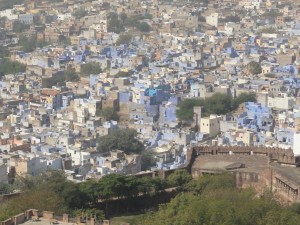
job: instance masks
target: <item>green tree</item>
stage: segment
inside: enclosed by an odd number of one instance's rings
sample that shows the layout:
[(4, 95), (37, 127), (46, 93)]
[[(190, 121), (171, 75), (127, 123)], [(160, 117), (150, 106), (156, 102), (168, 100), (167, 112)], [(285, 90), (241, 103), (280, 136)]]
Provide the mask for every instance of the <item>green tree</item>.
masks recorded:
[[(126, 19), (125, 24), (126, 25), (130, 27), (135, 27), (139, 29), (138, 27), (141, 22), (139, 21), (146, 19), (151, 19), (154, 17), (150, 14), (136, 14), (131, 16)], [(143, 21), (142, 23), (144, 23)]]
[(153, 152), (149, 150), (144, 150), (146, 151), (141, 152), (141, 167), (142, 171), (144, 171), (150, 169), (151, 166), (155, 166), (156, 162), (156, 160), (155, 160)]
[(122, 20), (123, 25), (127, 19), (128, 18), (126, 13), (122, 13), (119, 15), (121, 22)]
[(204, 108), (205, 111), (203, 112), (207, 115), (214, 114), (220, 115), (225, 114), (231, 111), (231, 97), (225, 95), (220, 93), (216, 93), (211, 96), (211, 97), (206, 99), (205, 101)]
[(268, 73), (264, 75), (265, 77), (272, 78), (276, 78), (276, 75), (272, 73)]
[(139, 179), (140, 182), (138, 188), (139, 193), (143, 193), (145, 195), (150, 193), (151, 192), (152, 178), (150, 177), (143, 177)]
[(24, 191), (28, 191), (37, 188), (38, 186), (46, 181), (46, 176), (41, 174), (34, 177), (30, 176), (16, 176), (13, 185), (13, 189)]
[(0, 26), (4, 27), (7, 20), (7, 18), (5, 17), (1, 17), (0, 20)]
[(291, 211), (287, 209), (283, 209), (279, 210), (278, 209), (274, 209), (270, 211), (260, 220), (258, 224), (261, 225), (281, 225), (285, 224), (294, 225), (298, 225), (300, 222), (299, 215), (298, 215)]
[(197, 2), (202, 3), (206, 5), (209, 3), (209, 0), (192, 0), (192, 2), (196, 2), (197, 4)]
[(58, 44), (65, 45), (71, 44), (70, 43), (70, 39), (63, 35), (59, 35), (58, 40)]
[(118, 121), (119, 119), (119, 117), (116, 111), (117, 110), (115, 110), (112, 108), (105, 108), (99, 111), (99, 116), (103, 117), (106, 121), (113, 120)]
[(46, 46), (50, 45), (51, 44), (45, 41), (37, 41), (36, 43), (36, 47), (41, 48), (45, 47)]
[(188, 183), (192, 180), (192, 176), (186, 171), (188, 170), (181, 169), (179, 170), (175, 170), (169, 177), (168, 175), (167, 181), (170, 186), (175, 187), (182, 186)]
[(150, 181), (151, 192), (155, 194), (161, 191), (164, 191), (166, 187), (166, 182), (158, 177), (154, 177), (156, 178), (152, 178), (151, 183)]
[(185, 189), (195, 194), (196, 195), (207, 194), (204, 192), (213, 192), (218, 189), (223, 188), (223, 190), (229, 190), (234, 188), (235, 186), (234, 180), (232, 175), (228, 173), (222, 173), (217, 176), (202, 176), (201, 179), (196, 180), (192, 180), (187, 184), (185, 185)]
[(51, 184), (53, 185), (47, 185), (47, 186), (52, 188), (60, 197), (64, 202), (65, 205), (70, 209), (74, 209), (84, 207), (86, 202), (85, 201), (87, 198), (88, 197), (84, 194), (86, 193), (81, 192), (78, 185), (71, 181), (65, 181), (61, 183)]
[(208, 116), (211, 114), (216, 114), (218, 115), (225, 114), (231, 111), (236, 109), (239, 105), (240, 104), (244, 102), (256, 102), (256, 97), (254, 93), (243, 93), (240, 95), (235, 99), (233, 99), (229, 96), (224, 95), (220, 93), (216, 93), (209, 97), (205, 99), (205, 100), (201, 98), (185, 99), (179, 103), (178, 107), (176, 111), (176, 115), (179, 120), (187, 121), (191, 121), (193, 118), (193, 107), (198, 106), (202, 106), (202, 115), (204, 116)]
[(110, 71), (109, 70), (111, 69), (111, 61), (109, 60), (107, 60), (107, 65), (106, 70)]
[(17, 33), (21, 33), (28, 29), (29, 29), (30, 26), (22, 23), (19, 21), (17, 20), (13, 22), (13, 31)]
[(35, 50), (36, 46), (36, 40), (35, 36), (34, 38), (28, 38), (23, 35), (21, 35), (19, 39), (19, 45), (20, 45), (22, 50), (25, 52), (33, 52), (31, 51)]
[(294, 213), (295, 212), (300, 215), (300, 203), (295, 203), (291, 205), (291, 209)]
[(99, 185), (100, 195), (101, 199), (106, 200), (110, 200), (115, 197), (118, 198), (123, 197), (124, 195), (124, 191), (126, 187), (125, 184), (125, 177), (121, 175), (117, 174), (110, 174), (105, 176), (100, 180), (99, 181)]
[[(67, 212), (73, 208), (71, 207), (77, 207), (76, 203), (80, 198), (81, 194), (79, 192), (73, 193), (70, 192), (70, 186), (73, 185), (77, 187), (77, 184), (67, 181), (62, 173), (54, 171), (50, 173), (44, 173), (34, 177), (17, 177), (14, 184), (12, 188), (18, 190), (23, 191), (21, 195), (5, 203), (0, 206), (0, 219), (3, 220), (7, 219), (12, 216), (23, 212), (28, 209), (33, 208), (40, 210), (46, 210), (53, 211), (59, 214)], [(83, 203), (79, 207), (85, 206)]]
[(299, 224), (300, 220), (300, 215), (290, 207), (285, 207), (281, 206), (268, 194), (267, 194), (258, 199), (255, 195), (255, 191), (251, 189), (236, 189), (234, 179), (231, 174), (221, 174), (212, 176), (204, 176), (196, 180), (190, 182), (197, 185), (188, 192), (182, 193), (178, 195), (168, 203), (160, 206), (158, 211), (142, 217), (140, 223), (144, 225), (156, 224), (159, 225), (167, 225), (178, 224), (182, 225), (199, 224), (213, 224), (236, 225), (250, 225), (254, 224), (263, 225), (295, 224)]
[(64, 78), (66, 82), (76, 82), (80, 81), (80, 77), (76, 72), (74, 68), (68, 68), (68, 69), (64, 71)]
[[(9, 50), (5, 47), (4, 46), (0, 48), (0, 59), (6, 57), (10, 56), (9, 55)], [(1, 60), (0, 63), (1, 65)]]
[(114, 13), (110, 13), (108, 17), (108, 30), (109, 32), (120, 33), (124, 31), (124, 26), (122, 21), (118, 19), (118, 14)]
[(88, 62), (90, 63), (82, 64), (81, 67), (80, 71), (82, 76), (88, 76), (92, 74), (98, 74), (102, 72), (101, 68), (99, 63), (95, 62)]
[(8, 194), (13, 192), (13, 188), (12, 185), (4, 183), (0, 183), (0, 195)]
[(82, 192), (77, 184), (67, 180), (65, 176), (62, 172), (58, 171), (52, 171), (47, 173), (43, 173), (34, 177), (29, 176), (25, 177), (17, 177), (14, 185), (15, 189), (27, 192), (31, 192), (35, 190), (46, 189), (50, 189), (56, 193), (63, 202), (67, 209), (80, 208), (85, 206), (85, 201), (87, 198), (86, 194)]
[(97, 182), (93, 180), (88, 180), (88, 181), (80, 183), (79, 186), (80, 191), (85, 194), (86, 198), (86, 201), (90, 203), (95, 204), (97, 203), (100, 195), (100, 188)]
[(277, 33), (277, 29), (273, 27), (266, 27), (268, 28), (264, 28), (258, 31), (259, 34), (266, 33), (266, 34), (270, 34)]
[(193, 113), (194, 115), (193, 108), (195, 106), (202, 106), (203, 110), (202, 115), (204, 116), (208, 116), (211, 114), (225, 114), (231, 111), (231, 101), (232, 101), (231, 97), (224, 95), (220, 93), (215, 93), (210, 97), (205, 99), (199, 98), (190, 99), (186, 99), (180, 102), (177, 110), (176, 113), (177, 118), (181, 120), (188, 121), (193, 119)]
[(126, 177), (125, 178), (125, 183), (124, 196), (128, 198), (136, 197), (140, 193), (140, 189), (139, 187), (141, 184), (141, 179), (136, 177), (137, 176), (128, 176)]
[(275, 9), (268, 11), (263, 14), (262, 17), (265, 17), (267, 19), (271, 19), (271, 20), (276, 18), (278, 16), (282, 16), (283, 14), (277, 10), (273, 10)]
[(19, 5), (24, 3), (24, 0), (1, 0), (0, 3), (0, 11), (7, 9), (12, 9), (14, 5)]
[(233, 110), (237, 109), (240, 104), (246, 102), (256, 102), (256, 94), (254, 92), (248, 93), (245, 92), (241, 93), (238, 97), (233, 100)]
[(88, 199), (88, 196), (80, 190), (80, 186), (75, 183), (67, 180), (65, 174), (64, 174), (60, 171), (52, 171), (47, 177), (45, 182), (44, 183), (45, 187), (49, 188), (59, 195), (61, 199), (63, 199), (64, 203), (69, 209), (73, 209), (80, 208), (84, 207), (87, 199)]
[(2, 62), (0, 60), (0, 77), (7, 74), (13, 74), (23, 72), (27, 71), (26, 70), (26, 65), (23, 64), (15, 61), (11, 61), (10, 59), (3, 59)]
[(73, 16), (77, 19), (79, 19), (87, 15), (87, 11), (82, 7), (80, 7), (80, 8), (74, 11)]
[(106, 2), (104, 2), (101, 4), (101, 8), (105, 10), (111, 9), (110, 8), (110, 3)]
[(118, 44), (118, 46), (122, 44), (129, 44), (131, 42), (132, 36), (129, 34), (121, 34), (118, 39), (116, 43), (117, 46)]
[(204, 104), (204, 99), (184, 99), (184, 100), (180, 102), (178, 106), (179, 106), (177, 110), (176, 111), (176, 115), (179, 120), (183, 120), (185, 121), (192, 120), (193, 118), (193, 107), (196, 106), (203, 106)]
[(142, 32), (150, 32), (151, 28), (149, 24), (145, 22), (142, 22), (137, 25), (137, 29), (141, 31)]
[(235, 15), (229, 15), (231, 16), (227, 16), (225, 20), (227, 20), (224, 22), (235, 22), (239, 23), (241, 20), (239, 16)]
[(248, 62), (247, 68), (250, 73), (254, 75), (260, 74), (262, 71), (262, 69), (259, 63), (254, 61), (253, 61), (249, 63)]
[(198, 21), (201, 22), (206, 22), (206, 18), (204, 16), (200, 15), (198, 15)]
[(116, 129), (109, 134), (101, 137), (98, 140), (98, 148), (97, 146), (98, 151), (99, 151), (103, 153), (115, 149), (123, 150), (126, 154), (133, 153), (139, 153), (143, 151), (145, 147), (144, 146), (140, 141), (137, 136), (137, 134), (136, 130), (132, 129)]
[(105, 218), (104, 212), (101, 210), (94, 208), (90, 208), (92, 209), (77, 209), (73, 211), (72, 215), (75, 217), (82, 216), (82, 215), (86, 217), (91, 218), (93, 217), (94, 218), (98, 221), (103, 221)]
[(52, 211), (58, 214), (61, 214), (68, 211), (68, 210), (64, 203), (63, 199), (61, 199), (59, 195), (52, 190), (44, 187), (42, 188), (34, 189), (30, 191), (24, 193), (0, 206), (0, 220), (2, 221), (25, 211), (32, 208), (43, 211), (44, 210)]
[(114, 75), (114, 77), (119, 78), (125, 77), (129, 77), (129, 72), (119, 71), (118, 73)]

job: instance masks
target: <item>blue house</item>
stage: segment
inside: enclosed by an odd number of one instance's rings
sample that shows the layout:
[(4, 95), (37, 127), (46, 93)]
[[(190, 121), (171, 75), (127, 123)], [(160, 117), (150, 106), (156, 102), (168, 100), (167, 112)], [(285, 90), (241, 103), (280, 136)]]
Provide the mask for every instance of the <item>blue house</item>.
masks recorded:
[(238, 127), (241, 127), (249, 129), (253, 131), (258, 132), (262, 130), (267, 131), (272, 131), (274, 128), (274, 121), (272, 115), (271, 109), (270, 108), (261, 106), (261, 104), (250, 102), (246, 102), (245, 105), (245, 112), (244, 112), (236, 118), (237, 123)]
[(74, 60), (76, 63), (81, 63), (85, 61), (86, 60), (86, 56), (83, 52), (79, 51), (78, 51), (75, 53)]
[(295, 131), (291, 129), (287, 128), (275, 128), (274, 132), (274, 136), (275, 140), (277, 140), (280, 144), (289, 145), (287, 146), (292, 146), (294, 142), (294, 135)]
[(282, 73), (287, 74), (294, 75), (298, 74), (298, 68), (293, 65), (287, 65), (283, 66), (279, 66), (275, 68), (274, 68), (273, 72), (278, 73)]
[(160, 123), (166, 124), (167, 123), (175, 122), (177, 121), (176, 114), (177, 107), (176, 105), (171, 103), (172, 102), (168, 102), (165, 104), (163, 104), (159, 106), (160, 116), (159, 121), (160, 119)]
[(118, 93), (119, 97), (119, 102), (122, 103), (127, 103), (131, 101), (132, 97), (132, 96), (131, 92), (127, 91), (121, 91)]
[(90, 80), (89, 78), (90, 84), (91, 87), (95, 86), (98, 82), (98, 78), (100, 78), (96, 75), (90, 75)]

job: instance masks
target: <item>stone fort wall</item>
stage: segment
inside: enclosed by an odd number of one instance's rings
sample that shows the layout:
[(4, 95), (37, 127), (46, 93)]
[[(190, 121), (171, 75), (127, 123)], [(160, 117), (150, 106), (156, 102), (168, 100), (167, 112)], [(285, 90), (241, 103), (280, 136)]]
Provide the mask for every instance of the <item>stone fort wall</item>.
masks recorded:
[(295, 163), (295, 158), (292, 149), (273, 148), (267, 147), (248, 147), (230, 146), (232, 147), (226, 146), (195, 146), (191, 148), (190, 148), (187, 153), (187, 161), (189, 162), (190, 166), (194, 163), (196, 157), (203, 155), (228, 155), (232, 154), (253, 155), (257, 155), (268, 156), (273, 160), (283, 163), (291, 164)]
[[(276, 168), (266, 167), (258, 172), (236, 171), (232, 170), (231, 172), (235, 178), (236, 186), (240, 188), (244, 188), (251, 187), (255, 189), (258, 195), (263, 194), (265, 190), (272, 190), (279, 199), (284, 203), (300, 202), (300, 185), (277, 171)], [(271, 148), (263, 147), (234, 147), (212, 146), (194, 146), (188, 150), (187, 155), (188, 166), (187, 167), (190, 173), (196, 173), (197, 169), (192, 167), (197, 157), (207, 155), (228, 155), (232, 154), (237, 155), (255, 155), (268, 156), (271, 161), (275, 161), (284, 166), (289, 166), (296, 167), (296, 161), (292, 149)], [(207, 171), (213, 173), (218, 173), (218, 171)]]

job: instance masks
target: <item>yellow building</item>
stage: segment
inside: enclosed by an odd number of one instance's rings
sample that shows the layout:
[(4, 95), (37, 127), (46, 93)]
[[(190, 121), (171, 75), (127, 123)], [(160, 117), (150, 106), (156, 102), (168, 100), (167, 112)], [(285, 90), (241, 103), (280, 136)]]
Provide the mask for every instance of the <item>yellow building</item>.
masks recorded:
[(272, 4), (271, 0), (267, 0), (266, 2), (266, 6), (269, 7), (273, 6), (272, 5)]

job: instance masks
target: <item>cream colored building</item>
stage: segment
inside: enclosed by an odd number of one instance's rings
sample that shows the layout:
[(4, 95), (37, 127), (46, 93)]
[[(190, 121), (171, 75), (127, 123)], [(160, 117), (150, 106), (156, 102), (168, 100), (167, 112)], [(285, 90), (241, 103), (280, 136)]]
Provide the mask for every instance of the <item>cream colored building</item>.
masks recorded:
[(236, 141), (239, 142), (243, 142), (246, 146), (250, 146), (254, 143), (253, 142), (254, 133), (250, 131), (237, 131), (236, 134)]
[(212, 26), (217, 27), (218, 25), (218, 17), (219, 17), (218, 13), (214, 13), (210, 14), (210, 15), (206, 17), (206, 23)]
[(293, 141), (294, 139), (293, 147), (293, 151), (295, 156), (299, 156), (300, 154), (300, 132), (295, 132), (294, 134)]
[(208, 116), (210, 117), (201, 118), (200, 123), (200, 132), (205, 133), (209, 135), (209, 137), (213, 137), (219, 134), (220, 132), (220, 124), (221, 116), (213, 115)]
[(14, 167), (17, 175), (22, 176), (30, 175), (34, 176), (46, 171), (47, 171), (47, 162), (40, 159), (42, 158), (39, 157), (36, 157), (32, 158), (26, 158), (21, 159), (19, 158), (14, 160), (16, 161), (12, 162), (12, 164)]
[(271, 108), (280, 109), (284, 110), (291, 109), (295, 103), (295, 99), (292, 97), (288, 97), (286, 93), (282, 93), (282, 94), (277, 95), (279, 96), (271, 97), (269, 96), (267, 100), (268, 100), (267, 106)]

